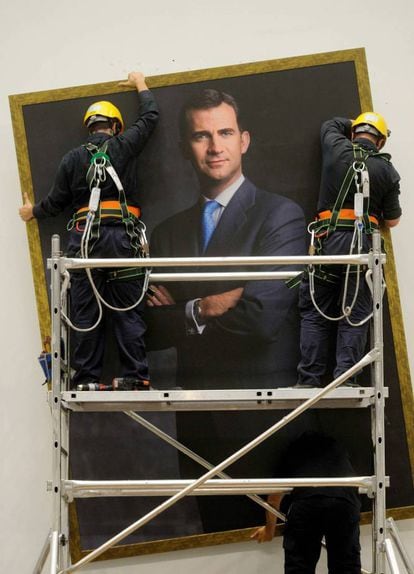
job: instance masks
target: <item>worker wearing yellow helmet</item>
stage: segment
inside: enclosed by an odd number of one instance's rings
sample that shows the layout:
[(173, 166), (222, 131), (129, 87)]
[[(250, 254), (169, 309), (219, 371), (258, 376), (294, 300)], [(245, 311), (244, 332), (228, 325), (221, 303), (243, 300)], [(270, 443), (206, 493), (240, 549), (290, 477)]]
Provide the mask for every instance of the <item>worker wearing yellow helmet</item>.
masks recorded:
[(90, 132), (92, 132), (104, 128), (112, 129), (115, 135), (122, 132), (124, 128), (124, 122), (120, 111), (115, 105), (108, 101), (99, 101), (90, 105), (86, 111), (83, 122), (86, 127), (88, 127)]
[(377, 139), (376, 144), (377, 149), (380, 150), (385, 145), (387, 138), (391, 135), (391, 131), (388, 129), (387, 124), (383, 116), (375, 112), (364, 112), (358, 116), (355, 120), (352, 121), (352, 132), (354, 137), (358, 134), (371, 134)]
[[(62, 159), (52, 188), (45, 198), (33, 205), (26, 194), (19, 215), (25, 221), (56, 216), (71, 205), (74, 213), (68, 225), (70, 232), (67, 250), (68, 257), (120, 258), (145, 256), (144, 227), (140, 217), (141, 190), (137, 186), (136, 160), (158, 122), (158, 107), (142, 73), (132, 71), (120, 85), (137, 90), (139, 107), (136, 122), (126, 130), (119, 109), (111, 102), (103, 100), (92, 103), (86, 110), (83, 121), (90, 134), (84, 144), (68, 152)], [(142, 295), (145, 284), (142, 272), (120, 277), (117, 270), (94, 269), (92, 275), (94, 286), (111, 309), (121, 309), (113, 323), (120, 360), (120, 373), (113, 373), (113, 377), (123, 377), (136, 382), (136, 386), (149, 384), (148, 366), (143, 337), (146, 328), (143, 319), (144, 304)], [(71, 383), (73, 388), (94, 389), (99, 387), (105, 349), (104, 321), (100, 320), (95, 292), (86, 273), (82, 271), (71, 274), (71, 313), (69, 325), (74, 329), (73, 365), (75, 373)]]
[[(322, 170), (316, 220), (308, 226), (316, 239), (312, 247), (317, 255), (343, 255), (368, 252), (372, 246), (372, 233), (381, 224), (391, 228), (398, 224), (401, 217), (399, 175), (391, 162), (391, 156), (381, 151), (390, 134), (386, 121), (379, 113), (368, 111), (360, 114), (354, 119), (335, 117), (322, 123), (321, 131)], [(369, 325), (369, 316), (372, 310), (372, 295), (363, 275), (358, 276), (358, 272), (347, 273), (346, 266), (333, 265), (325, 268), (317, 266), (318, 272), (312, 278), (314, 289), (310, 289), (309, 276), (301, 282), (299, 303), (301, 312), (301, 360), (298, 366), (298, 387), (319, 387), (332, 380), (327, 370), (330, 363), (329, 348), (332, 320), (337, 322), (336, 361), (332, 375), (337, 378), (358, 362), (364, 355)], [(348, 386), (359, 386), (355, 380), (344, 383)]]

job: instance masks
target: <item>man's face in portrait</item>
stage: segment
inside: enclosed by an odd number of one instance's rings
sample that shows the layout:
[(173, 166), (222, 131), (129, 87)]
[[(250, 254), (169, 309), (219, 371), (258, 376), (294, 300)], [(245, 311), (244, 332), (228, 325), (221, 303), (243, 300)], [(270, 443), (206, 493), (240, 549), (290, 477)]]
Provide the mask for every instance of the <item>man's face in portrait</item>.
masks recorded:
[(187, 140), (185, 144), (185, 154), (192, 162), (202, 183), (214, 188), (215, 195), (237, 180), (241, 173), (241, 156), (249, 149), (250, 137), (248, 131), (241, 131), (238, 125), (235, 111), (232, 106), (222, 102), (219, 106), (207, 109), (191, 110), (187, 112), (188, 124)]

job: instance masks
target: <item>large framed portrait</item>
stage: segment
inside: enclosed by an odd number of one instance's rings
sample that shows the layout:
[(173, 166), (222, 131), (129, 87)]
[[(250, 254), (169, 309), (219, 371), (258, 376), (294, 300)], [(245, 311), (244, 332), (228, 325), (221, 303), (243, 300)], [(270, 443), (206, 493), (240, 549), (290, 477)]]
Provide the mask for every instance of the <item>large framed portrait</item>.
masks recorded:
[[(352, 118), (372, 108), (365, 52), (362, 48), (151, 77), (147, 79), (160, 108), (160, 123), (138, 160), (137, 175), (143, 218), (152, 244), (166, 220), (188, 210), (199, 200), (199, 185), (192, 165), (183, 152), (179, 127), (180, 110), (188, 98), (206, 87), (232, 94), (238, 104), (244, 128), (250, 135), (250, 147), (243, 157), (243, 173), (253, 186), (282, 198), (287, 198), (301, 209), (307, 222), (313, 219), (318, 197), (321, 162), (319, 134), (322, 121), (337, 116)], [(256, 316), (243, 319), (244, 331), (227, 329), (223, 337), (219, 326), (210, 338), (201, 335), (189, 342), (188, 334), (182, 335), (178, 317), (148, 310), (147, 346), (153, 387), (160, 389), (267, 389), (294, 384), (299, 353), (297, 299), (294, 289), (275, 301), (273, 296), (280, 289), (272, 279), (265, 288), (271, 311), (265, 314), (269, 325), (258, 324)], [(119, 87), (117, 81), (109, 83), (10, 96), (10, 101), (22, 192), (27, 192), (34, 202), (47, 195), (62, 157), (68, 150), (83, 143), (86, 136), (82, 121), (86, 107), (96, 100), (111, 100), (122, 112), (126, 126), (136, 120), (138, 103), (135, 91)], [(72, 478), (96, 480), (196, 478), (204, 470), (122, 413), (71, 413), (71, 472)], [(386, 503), (395, 518), (413, 517), (413, 474), (414, 452), (413, 400), (390, 233), (385, 231), (387, 289), (384, 316), (385, 384), (390, 390), (386, 405), (387, 473), (392, 477)], [(102, 556), (106, 558), (247, 540), (255, 526), (264, 522), (264, 510), (244, 496), (203, 496), (186, 498)], [(332, 409), (310, 410), (227, 470), (232, 477), (273, 477), (278, 471), (286, 442), (310, 427), (330, 433), (346, 445), (358, 475), (372, 475), (373, 460), (369, 409)], [(260, 409), (253, 411), (154, 412), (142, 414), (149, 421), (215, 465), (284, 416), (285, 410)], [(74, 561), (101, 544), (158, 504), (155, 498), (82, 499), (71, 505), (71, 550)], [(50, 237), (57, 232), (65, 245), (66, 224), (72, 213), (69, 209), (57, 217), (27, 224), (27, 230), (42, 340), (50, 335), (46, 261), (50, 254)], [(214, 255), (246, 255), (242, 236), (234, 243), (237, 232), (237, 222)], [(110, 329), (113, 318), (109, 320), (105, 376), (114, 376), (117, 360)], [(179, 291), (182, 301), (200, 296), (195, 282)], [(182, 225), (169, 226), (168, 250), (187, 223), (184, 217)], [(170, 256), (189, 256), (185, 246)], [(361, 385), (368, 385), (370, 372), (361, 374)], [(275, 331), (268, 341), (263, 334), (273, 327)], [(364, 500), (364, 510), (370, 511), (369, 499)], [(202, 295), (208, 292), (212, 285), (204, 285)], [(307, 242), (304, 224), (302, 242)]]

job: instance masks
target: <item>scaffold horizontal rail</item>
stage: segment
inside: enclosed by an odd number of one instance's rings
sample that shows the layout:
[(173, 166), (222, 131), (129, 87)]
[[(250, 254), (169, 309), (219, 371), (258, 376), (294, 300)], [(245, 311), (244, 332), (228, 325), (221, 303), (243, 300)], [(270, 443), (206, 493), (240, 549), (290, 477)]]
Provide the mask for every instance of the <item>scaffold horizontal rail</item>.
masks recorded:
[[(286, 280), (293, 279), (302, 273), (298, 271), (288, 271), (284, 272), (280, 271), (270, 271), (268, 272), (221, 272), (217, 273), (199, 272), (196, 275), (197, 282), (212, 281), (218, 279), (225, 281), (256, 280)], [(175, 272), (173, 273), (151, 273), (150, 282), (155, 283), (178, 281), (194, 281), (195, 275), (194, 273), (185, 273)]]
[[(298, 389), (288, 388), (237, 390), (156, 390), (134, 391), (66, 391), (62, 393), (62, 405), (72, 411), (123, 411), (127, 410), (146, 411), (160, 411), (213, 410), (217, 411), (234, 410), (282, 410), (294, 408), (317, 393), (321, 389)], [(375, 394), (375, 387), (343, 387), (333, 390), (312, 407), (315, 408), (365, 408), (371, 405)], [(388, 397), (388, 389), (384, 388), (384, 396)]]
[[(358, 476), (356, 477), (341, 477), (293, 478), (273, 479), (269, 478), (263, 479), (255, 478), (233, 479), (211, 479), (207, 481), (198, 488), (192, 491), (191, 495), (195, 496), (202, 495), (230, 495), (253, 494), (267, 494), (291, 491), (294, 487), (354, 487), (359, 488), (361, 493), (372, 491), (375, 487), (375, 476)], [(128, 496), (172, 496), (193, 482), (192, 480), (176, 480), (136, 480), (100, 481), (67, 480), (62, 482), (62, 493), (71, 501), (75, 498)]]
[[(270, 266), (293, 265), (298, 266), (311, 265), (322, 265), (326, 264), (341, 265), (351, 264), (356, 265), (369, 265), (372, 255), (363, 253), (350, 255), (323, 255), (311, 256), (307, 255), (295, 256), (255, 256), (223, 257), (181, 257), (159, 258), (90, 258), (86, 259), (60, 257), (60, 269), (66, 269), (97, 268), (144, 267), (154, 268), (159, 267), (190, 267), (247, 266), (261, 266), (266, 265)], [(379, 255), (383, 264), (386, 260), (385, 254)], [(52, 266), (52, 260), (48, 258), (48, 266)]]

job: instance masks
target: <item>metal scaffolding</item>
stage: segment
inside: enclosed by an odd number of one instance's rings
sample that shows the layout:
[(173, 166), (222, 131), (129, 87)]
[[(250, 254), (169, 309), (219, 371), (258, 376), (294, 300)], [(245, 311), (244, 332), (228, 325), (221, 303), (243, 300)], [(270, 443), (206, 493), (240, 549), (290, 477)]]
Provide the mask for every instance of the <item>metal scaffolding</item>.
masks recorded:
[[(49, 486), (53, 499), (53, 518), (51, 531), (34, 572), (40, 574), (46, 558), (50, 553), (50, 574), (61, 574), (78, 570), (187, 495), (238, 494), (243, 493), (268, 510), (281, 516), (257, 495), (285, 491), (296, 486), (355, 486), (372, 498), (373, 510), (372, 540), (373, 574), (384, 574), (386, 558), (393, 573), (399, 571), (391, 540), (395, 540), (407, 571), (414, 572), (408, 558), (402, 548), (394, 524), (386, 520), (386, 490), (389, 480), (385, 472), (384, 409), (388, 389), (384, 388), (382, 307), (384, 255), (381, 251), (381, 241), (379, 231), (373, 234), (373, 250), (368, 254), (332, 256), (175, 258), (121, 259), (77, 259), (62, 257), (58, 235), (52, 237), (52, 256), (47, 262), (51, 272), (52, 358), (52, 386), (49, 395), (53, 424), (53, 476)], [(68, 331), (61, 314), (66, 312), (66, 299), (62, 295), (62, 285), (71, 269), (115, 267), (177, 267), (275, 265), (294, 266), (311, 264), (354, 265), (367, 266), (372, 276), (373, 307), (371, 349), (357, 364), (322, 389), (273, 388), (269, 389), (208, 391), (182, 390), (117, 391), (103, 392), (68, 390), (70, 377), (67, 345)], [(310, 408), (340, 408), (370, 408), (374, 459), (374, 476), (306, 479), (232, 479), (222, 471)], [(70, 414), (74, 411), (121, 411), (168, 443), (195, 460), (207, 469), (201, 477), (193, 480), (99, 481), (69, 480), (68, 467)], [(154, 411), (209, 410), (292, 409), (286, 416), (216, 466), (211, 464), (132, 411)], [(74, 564), (70, 563), (69, 547), (68, 504), (76, 498), (104, 496), (168, 496), (167, 500)], [(151, 273), (151, 282), (223, 279), (227, 280), (290, 279), (299, 272), (224, 272), (210, 273)], [(338, 387), (367, 365), (372, 365), (372, 387)]]

